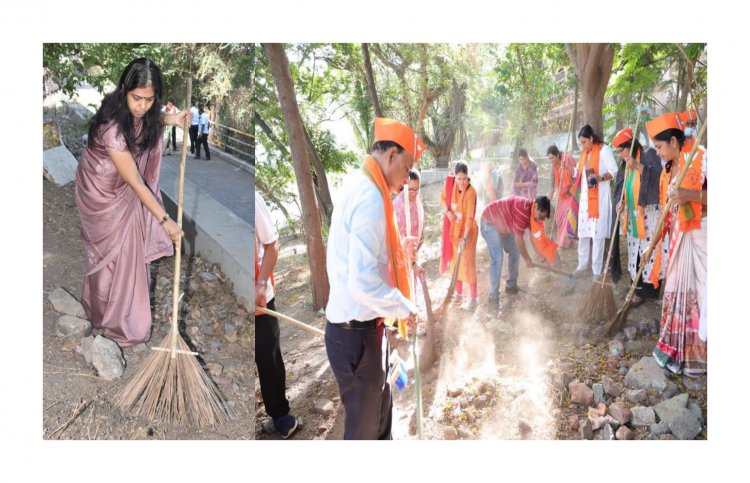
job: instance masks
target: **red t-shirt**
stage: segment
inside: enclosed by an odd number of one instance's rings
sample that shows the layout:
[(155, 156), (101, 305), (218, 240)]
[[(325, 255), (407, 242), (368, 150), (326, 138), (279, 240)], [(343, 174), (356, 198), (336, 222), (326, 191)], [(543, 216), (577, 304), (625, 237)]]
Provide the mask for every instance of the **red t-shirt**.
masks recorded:
[(531, 207), (534, 200), (513, 195), (494, 201), (488, 204), (482, 213), (481, 220), (493, 224), (500, 233), (506, 235), (513, 233), (522, 236), (525, 230), (530, 228), (530, 219)]

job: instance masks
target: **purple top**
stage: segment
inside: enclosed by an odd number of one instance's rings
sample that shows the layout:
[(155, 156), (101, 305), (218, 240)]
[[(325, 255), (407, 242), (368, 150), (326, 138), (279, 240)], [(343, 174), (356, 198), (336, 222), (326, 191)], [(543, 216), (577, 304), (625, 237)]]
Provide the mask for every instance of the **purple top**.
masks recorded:
[[(520, 162), (516, 168), (511, 192), (512, 194), (526, 198), (535, 199), (537, 195), (538, 176), (537, 171), (537, 165), (530, 157), (528, 163), (528, 167), (524, 169)], [(521, 182), (528, 182), (529, 184), (519, 188), (515, 184), (520, 181)]]

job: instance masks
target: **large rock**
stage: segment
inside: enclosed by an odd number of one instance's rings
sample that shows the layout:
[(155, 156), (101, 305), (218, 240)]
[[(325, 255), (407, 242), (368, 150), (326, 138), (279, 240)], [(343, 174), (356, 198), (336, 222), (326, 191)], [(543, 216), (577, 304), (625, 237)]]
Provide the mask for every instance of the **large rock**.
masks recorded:
[(582, 383), (578, 382), (571, 382), (569, 385), (569, 391), (572, 404), (573, 403), (580, 404), (585, 406), (589, 406), (593, 401), (593, 391), (589, 387)]
[(625, 403), (620, 402), (616, 402), (610, 405), (609, 410), (610, 414), (622, 425), (624, 425), (631, 421), (632, 415), (630, 410)]
[(59, 186), (63, 186), (75, 180), (78, 163), (76, 159), (73, 155), (63, 144), (43, 151), (43, 176)]
[(628, 327), (624, 327), (623, 332), (627, 340), (631, 341), (635, 339), (635, 337), (637, 334), (637, 328), (632, 326)]
[(634, 439), (634, 435), (632, 431), (626, 426), (623, 425), (617, 430), (616, 435), (616, 439), (619, 440), (630, 440)]
[(631, 426), (635, 427), (644, 426), (642, 427), (650, 426), (656, 423), (656, 417), (652, 407), (637, 406), (630, 409), (632, 417), (631, 418)]
[(92, 350), (94, 338), (93, 336), (88, 336), (80, 339), (80, 344), (77, 346), (76, 351), (83, 356), (86, 362), (90, 364), (92, 363)]
[(54, 309), (58, 312), (63, 314), (81, 318), (86, 318), (86, 314), (83, 307), (80, 302), (62, 287), (58, 287), (49, 295), (49, 299)]
[(626, 391), (626, 399), (630, 402), (634, 404), (640, 404), (646, 401), (648, 394), (647, 390), (641, 389), (630, 390)]
[(665, 434), (670, 431), (669, 430), (669, 425), (663, 422), (659, 422), (661, 423), (652, 424), (649, 428), (651, 433), (655, 435), (660, 435)]
[(562, 372), (554, 376), (553, 384), (557, 389), (564, 390), (569, 387), (570, 382), (573, 380), (572, 376), (566, 372)]
[(60, 337), (74, 336), (81, 337), (86, 337), (92, 334), (92, 324), (86, 319), (68, 315), (63, 315), (58, 320), (56, 327), (57, 336)]
[(704, 424), (704, 420), (703, 413), (701, 406), (697, 402), (693, 400), (689, 400), (687, 404), (687, 408), (693, 413), (701, 424)]
[(624, 383), (626, 387), (637, 389), (654, 389), (659, 393), (663, 391), (667, 388), (669, 382), (662, 369), (656, 362), (652, 356), (645, 356), (632, 366), (625, 377)]
[(614, 340), (609, 343), (609, 353), (619, 358), (625, 356), (625, 349), (622, 342), (618, 340)]
[(605, 424), (599, 434), (601, 440), (614, 440), (615, 438), (615, 433), (613, 429), (609, 424)]
[(91, 355), (92, 363), (97, 370), (100, 377), (110, 380), (114, 380), (120, 378), (124, 371), (126, 364), (119, 346), (113, 341), (102, 336), (96, 336), (92, 344)]
[(608, 376), (602, 376), (601, 383), (606, 394), (607, 394), (613, 397), (619, 397), (621, 393), (620, 387), (613, 383), (613, 382)]
[(702, 428), (701, 424), (692, 412), (686, 408), (681, 408), (676, 410), (668, 424), (671, 432), (677, 439), (684, 440), (692, 440), (701, 432)]
[(681, 409), (686, 409), (688, 400), (688, 395), (686, 392), (655, 405), (654, 409), (660, 420), (669, 424), (674, 415)]
[(640, 333), (646, 335), (653, 334), (658, 331), (659, 323), (658, 319), (643, 319), (639, 321), (638, 328)]

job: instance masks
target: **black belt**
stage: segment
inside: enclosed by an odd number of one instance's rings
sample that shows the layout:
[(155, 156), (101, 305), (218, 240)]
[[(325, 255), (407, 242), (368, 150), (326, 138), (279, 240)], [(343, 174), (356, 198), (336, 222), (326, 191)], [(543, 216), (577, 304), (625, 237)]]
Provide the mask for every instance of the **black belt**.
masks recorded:
[(335, 324), (340, 327), (347, 330), (360, 330), (371, 329), (376, 328), (383, 323), (383, 318), (377, 318), (366, 321), (361, 321), (353, 320), (346, 322)]

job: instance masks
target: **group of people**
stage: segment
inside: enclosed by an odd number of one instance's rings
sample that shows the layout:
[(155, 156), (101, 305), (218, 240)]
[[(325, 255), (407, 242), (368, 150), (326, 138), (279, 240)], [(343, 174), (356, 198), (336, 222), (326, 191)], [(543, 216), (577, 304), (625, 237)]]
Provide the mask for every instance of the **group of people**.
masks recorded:
[[(696, 141), (694, 134), (696, 113), (667, 113), (645, 124), (655, 149), (642, 146), (630, 128), (620, 130), (611, 142), (622, 158), (618, 171), (612, 149), (587, 125), (580, 130), (578, 139), (583, 149), (578, 162), (552, 145), (547, 152), (555, 179), (547, 196), (536, 196), (538, 179), (534, 162), (523, 151), (510, 197), (491, 199), (477, 219), (477, 194), (469, 179), (467, 164), (457, 162), (441, 193), (444, 221), (440, 272), (459, 266), (458, 301), (468, 294), (467, 309), (477, 305), (476, 244), (480, 232), (490, 252), (490, 306), (499, 304), (500, 276), (505, 253), (510, 261), (505, 293), (516, 293), (519, 257), (531, 268), (540, 265), (532, 261), (523, 238), (527, 230), (541, 263), (552, 264), (558, 257), (557, 246), (570, 247), (578, 238), (578, 273), (586, 269), (590, 257), (594, 276), (603, 275), (603, 243), (616, 216), (623, 215), (622, 230), (627, 238), (629, 271), (633, 279), (639, 264), (647, 264), (638, 286), (641, 299), (657, 295), (660, 282), (664, 284), (660, 333), (653, 355), (659, 364), (674, 372), (696, 377), (707, 372), (706, 300), (707, 152), (700, 146), (679, 187), (676, 182)], [(390, 353), (386, 327), (398, 327), (403, 335), (414, 334), (417, 308), (413, 299), (414, 278), (423, 273), (416, 256), (424, 241), (425, 223), (418, 172), (413, 170), (426, 146), (410, 127), (393, 119), (376, 118), (372, 150), (333, 211), (327, 247), (327, 268), (331, 294), (326, 309), (325, 346), (345, 410), (345, 439), (390, 439), (393, 401), (387, 376)], [(172, 253), (183, 232), (165, 210), (158, 187), (165, 126), (181, 126), (196, 117), (194, 109), (179, 111), (170, 101), (162, 113), (162, 84), (160, 68), (148, 58), (139, 58), (127, 65), (115, 90), (106, 95), (89, 125), (89, 140), (77, 170), (76, 196), (87, 263), (83, 286), (82, 303), (91, 323), (122, 348), (150, 340), (149, 262)], [(290, 437), (299, 427), (299, 419), (291, 415), (285, 392), (285, 372), (280, 350), (278, 319), (259, 312), (256, 316), (256, 360), (265, 408), (282, 437)], [(278, 238), (261, 196), (256, 191), (255, 305), (274, 309), (275, 296), (273, 269), (278, 258)], [(557, 240), (548, 240), (543, 225), (552, 213), (551, 197), (557, 192)], [(654, 238), (660, 247), (646, 261), (644, 251)], [(659, 215), (669, 207), (665, 225), (657, 231)], [(196, 133), (204, 134), (199, 108)], [(613, 199), (609, 183), (617, 184)]]
[[(190, 151), (196, 159), (200, 159), (201, 146), (203, 147), (206, 160), (210, 160), (210, 153), (208, 145), (208, 136), (210, 125), (209, 117), (202, 106), (198, 106), (193, 102), (190, 110), (191, 116), (191, 124), (188, 131), (190, 142)], [(174, 125), (170, 128), (165, 128), (164, 133), (164, 142), (165, 148), (162, 153), (165, 155), (170, 155), (177, 150), (176, 127)], [(173, 115), (179, 112), (179, 108), (175, 105), (174, 100), (170, 98), (167, 102), (161, 109), (162, 115)]]

